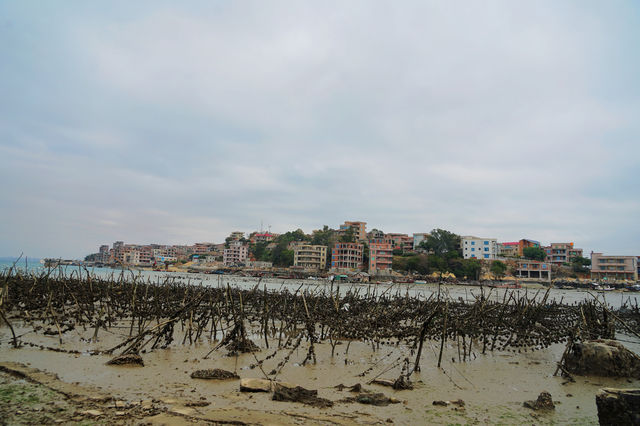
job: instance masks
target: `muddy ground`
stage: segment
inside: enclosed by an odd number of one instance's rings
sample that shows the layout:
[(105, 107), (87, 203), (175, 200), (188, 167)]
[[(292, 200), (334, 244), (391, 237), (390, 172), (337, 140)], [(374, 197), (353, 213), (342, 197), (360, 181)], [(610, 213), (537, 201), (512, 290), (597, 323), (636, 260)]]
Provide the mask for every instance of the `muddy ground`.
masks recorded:
[[(446, 345), (441, 369), (436, 368), (439, 344), (427, 341), (421, 360), (422, 371), (412, 374), (413, 390), (397, 390), (369, 382), (375, 378), (395, 379), (400, 375), (404, 358), (415, 361), (415, 354), (406, 346), (382, 345), (378, 348), (362, 342), (340, 342), (332, 358), (329, 343), (316, 344), (317, 364), (300, 365), (307, 352), (306, 342), (295, 351), (276, 379), (318, 391), (318, 396), (334, 402), (333, 407), (317, 408), (299, 403), (272, 401), (272, 394), (240, 392), (238, 379), (220, 381), (193, 379), (190, 375), (197, 370), (218, 368), (235, 372), (242, 378), (265, 378), (259, 366), (252, 368), (256, 361), (274, 353), (273, 349), (262, 349), (257, 353), (229, 357), (224, 349), (213, 352), (208, 360), (203, 357), (217, 344), (204, 339), (190, 346), (175, 343), (168, 348), (142, 354), (145, 366), (123, 366), (105, 365), (113, 356), (87, 354), (91, 350), (109, 347), (127, 337), (128, 327), (123, 323), (115, 332), (101, 332), (98, 343), (89, 342), (92, 331), (75, 330), (66, 334), (60, 346), (58, 336), (32, 332), (31, 328), (16, 326), (22, 341), (51, 347), (80, 350), (84, 354), (68, 354), (25, 345), (17, 349), (11, 348), (8, 329), (0, 327), (0, 409), (7, 424), (75, 423), (164, 424), (213, 422), (245, 424), (386, 424), (476, 424), (480, 423), (527, 424), (597, 424), (595, 395), (601, 387), (639, 387), (640, 381), (576, 376), (574, 383), (553, 374), (564, 349), (560, 344), (534, 352), (498, 352), (482, 356), (475, 348), (469, 362), (458, 362), (458, 347)], [(359, 383), (367, 391), (384, 394), (401, 402), (384, 406), (375, 406), (358, 403), (347, 389), (339, 390), (336, 385), (352, 386)], [(525, 400), (535, 400), (541, 391), (549, 391), (557, 408), (548, 412), (534, 411), (522, 405)], [(281, 350), (272, 358), (263, 362), (262, 369), (268, 374), (284, 357), (289, 350)], [(463, 400), (464, 404), (433, 405), (433, 401), (450, 401)]]

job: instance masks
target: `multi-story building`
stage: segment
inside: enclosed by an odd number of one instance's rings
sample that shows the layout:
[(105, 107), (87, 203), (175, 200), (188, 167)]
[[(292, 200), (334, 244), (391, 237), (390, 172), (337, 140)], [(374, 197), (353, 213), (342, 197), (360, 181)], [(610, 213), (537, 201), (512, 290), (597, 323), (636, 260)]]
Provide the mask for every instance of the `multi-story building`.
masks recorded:
[(138, 248), (137, 246), (138, 257), (138, 261), (137, 265), (151, 265), (153, 262), (153, 251), (150, 246), (139, 246)]
[(231, 242), (229, 248), (224, 249), (223, 256), (223, 262), (225, 266), (236, 266), (246, 261), (248, 256), (248, 246), (238, 241), (233, 241), (235, 242)]
[(344, 235), (348, 229), (352, 229), (354, 237), (356, 241), (360, 241), (362, 242), (367, 241), (366, 226), (366, 222), (352, 221), (345, 221), (344, 225), (340, 225), (338, 232), (340, 235)]
[(428, 233), (413, 233), (413, 251), (417, 250), (419, 246), (422, 241), (426, 241), (430, 234)]
[(389, 274), (392, 272), (393, 252), (393, 247), (391, 244), (379, 243), (371, 243), (369, 246), (370, 251), (369, 262), (369, 274), (374, 275)]
[(341, 243), (343, 242), (335, 244), (332, 251), (331, 268), (333, 271), (340, 272), (347, 272), (349, 271), (354, 272), (362, 269), (363, 257), (363, 245), (358, 243)]
[(523, 278), (535, 278), (550, 281), (551, 279), (551, 267), (550, 263), (546, 262), (531, 260), (519, 260), (516, 271), (516, 276)]
[(519, 242), (504, 242), (498, 244), (498, 257), (519, 257)]
[(578, 257), (582, 257), (583, 250), (579, 248), (574, 248), (574, 242), (570, 242), (568, 243), (551, 243), (550, 246), (543, 247), (547, 256), (546, 255), (546, 260), (554, 264), (559, 264), (570, 263), (574, 258)]
[(620, 256), (604, 255), (600, 253), (591, 252), (591, 275), (592, 279), (603, 280), (625, 280), (638, 281), (638, 257), (634, 256)]
[(534, 240), (526, 239), (521, 239), (518, 243), (518, 255), (522, 257), (524, 255), (522, 251), (526, 248), (533, 247), (539, 248), (541, 247), (540, 242)]
[(119, 263), (121, 264), (125, 262), (124, 243), (123, 241), (117, 241), (113, 243), (109, 261), (112, 263)]
[(294, 247), (294, 266), (301, 267), (308, 270), (322, 270), (326, 268), (327, 252), (327, 247), (322, 245), (299, 244)]
[(99, 247), (99, 251), (97, 259), (98, 262), (106, 263), (109, 262), (109, 256), (110, 258), (109, 249), (109, 245), (102, 245)]
[(369, 241), (373, 240), (380, 239), (384, 238), (385, 234), (383, 231), (379, 230), (374, 228), (373, 230), (367, 233), (367, 237)]
[(240, 231), (234, 231), (233, 233), (232, 231), (229, 238), (234, 241), (237, 241), (243, 238), (244, 238), (244, 232)]
[(486, 238), (480, 238), (472, 236), (463, 236), (461, 239), (461, 245), (463, 257), (465, 259), (472, 259), (470, 258), (493, 260), (498, 256), (498, 245), (496, 239)]
[(195, 243), (193, 247), (193, 253), (196, 254), (202, 254), (209, 253), (214, 245), (216, 244), (207, 242), (202, 242), (200, 243)]
[(404, 252), (409, 252), (413, 250), (413, 238), (408, 236), (407, 234), (397, 233), (385, 233), (385, 239), (390, 240), (394, 250), (401, 250)]

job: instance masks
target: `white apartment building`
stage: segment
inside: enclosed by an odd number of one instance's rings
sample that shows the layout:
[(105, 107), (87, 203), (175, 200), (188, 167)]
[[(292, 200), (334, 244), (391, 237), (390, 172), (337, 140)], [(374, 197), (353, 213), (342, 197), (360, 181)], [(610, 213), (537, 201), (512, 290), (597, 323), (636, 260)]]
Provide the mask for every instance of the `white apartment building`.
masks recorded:
[(469, 259), (473, 258), (491, 260), (496, 258), (498, 254), (498, 248), (497, 239), (485, 238), (480, 238), (472, 236), (463, 236), (461, 239), (461, 245), (463, 257), (465, 259)]
[(224, 249), (223, 256), (223, 262), (225, 266), (232, 266), (240, 264), (245, 262), (248, 256), (248, 246), (238, 241), (230, 242), (230, 246), (228, 249)]

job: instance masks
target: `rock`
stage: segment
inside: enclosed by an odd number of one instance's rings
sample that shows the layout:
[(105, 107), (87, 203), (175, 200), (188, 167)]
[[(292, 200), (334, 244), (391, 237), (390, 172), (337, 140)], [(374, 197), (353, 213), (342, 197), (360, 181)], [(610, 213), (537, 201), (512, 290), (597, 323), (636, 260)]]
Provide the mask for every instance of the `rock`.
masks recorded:
[(220, 369), (207, 369), (203, 370), (198, 370), (191, 373), (190, 377), (196, 379), (226, 380), (235, 379), (239, 379), (239, 376), (235, 373), (228, 371)]
[(640, 389), (621, 389), (603, 388), (596, 396), (596, 402), (598, 413), (598, 417), (600, 425), (635, 425), (640, 424)]
[(97, 410), (86, 410), (79, 412), (82, 414), (88, 415), (96, 417), (101, 416), (103, 413), (101, 411)]
[(272, 381), (263, 379), (247, 378), (243, 378), (240, 382), (240, 392), (271, 392), (272, 388)]
[(450, 403), (449, 401), (435, 400), (432, 403), (432, 405), (439, 406), (446, 406), (450, 405)]
[(640, 357), (627, 349), (617, 341), (601, 339), (587, 342), (574, 343), (565, 357), (564, 367), (568, 372), (580, 375), (591, 375), (609, 377), (627, 377), (640, 378)]
[(184, 416), (192, 416), (196, 414), (197, 414), (197, 412), (194, 408), (184, 407), (176, 407), (170, 409), (169, 412), (170, 413), (176, 414)]
[(549, 392), (543, 391), (538, 396), (537, 400), (533, 401), (525, 401), (522, 406), (535, 410), (551, 410), (556, 408), (552, 400), (552, 398)]
[(107, 362), (107, 365), (136, 365), (145, 366), (142, 357), (138, 354), (126, 354), (124, 355), (119, 355)]
[(294, 389), (276, 384), (272, 400), (277, 401), (299, 402), (319, 408), (325, 408), (333, 406), (333, 402), (327, 399), (318, 397), (317, 394), (317, 390), (310, 390), (297, 386)]

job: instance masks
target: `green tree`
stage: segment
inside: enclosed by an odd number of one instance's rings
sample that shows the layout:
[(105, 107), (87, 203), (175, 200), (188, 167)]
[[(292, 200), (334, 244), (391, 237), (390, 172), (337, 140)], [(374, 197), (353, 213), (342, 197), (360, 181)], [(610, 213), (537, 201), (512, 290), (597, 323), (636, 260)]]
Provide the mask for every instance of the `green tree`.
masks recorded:
[(287, 249), (288, 244), (285, 240), (281, 240), (271, 252), (271, 260), (274, 266), (288, 267), (293, 265), (294, 259), (294, 254), (292, 250)]
[(267, 247), (269, 243), (267, 242), (259, 242), (250, 247), (250, 251), (255, 259), (261, 261), (270, 261), (270, 256), (271, 254)]
[(583, 256), (579, 256), (574, 258), (573, 258), (571, 262), (572, 270), (577, 273), (585, 273), (589, 271), (588, 265), (589, 267), (591, 264), (591, 260), (587, 258), (581, 257)]
[(416, 272), (420, 274), (424, 275), (429, 273), (429, 269), (428, 256), (423, 254), (418, 255), (413, 255), (406, 258), (406, 270), (410, 272)]
[(428, 263), (430, 271), (447, 272), (448, 268), (447, 263), (444, 258), (441, 257), (436, 255), (428, 255)]
[(527, 247), (523, 249), (523, 254), (526, 259), (542, 261), (544, 261), (546, 257), (546, 253), (542, 248), (536, 247)]
[(505, 276), (507, 268), (507, 265), (501, 261), (497, 260), (495, 260), (491, 265), (490, 270), (493, 275), (496, 279), (501, 280)]
[(355, 234), (353, 228), (349, 227), (340, 238), (340, 242), (351, 243), (355, 242)]
[(469, 279), (479, 280), (482, 267), (481, 262), (477, 259), (471, 258), (473, 259), (463, 259), (463, 274)]
[(457, 235), (449, 231), (441, 229), (434, 229), (426, 239), (420, 243), (420, 247), (439, 256), (443, 256), (449, 253), (453, 253), (454, 252), (460, 254), (460, 236)]
[(324, 225), (322, 230), (318, 230), (313, 233), (311, 240), (311, 244), (316, 245), (323, 245), (329, 247), (332, 245), (335, 240), (335, 236), (336, 232), (335, 230), (331, 229), (326, 225)]

